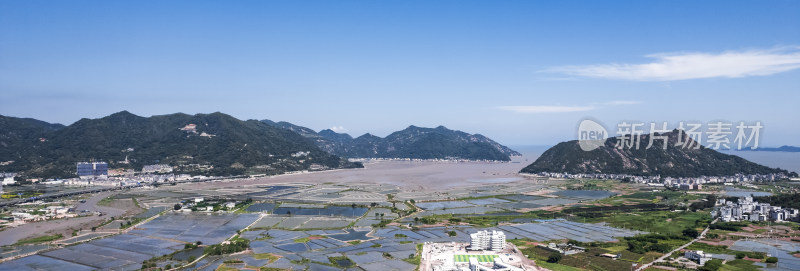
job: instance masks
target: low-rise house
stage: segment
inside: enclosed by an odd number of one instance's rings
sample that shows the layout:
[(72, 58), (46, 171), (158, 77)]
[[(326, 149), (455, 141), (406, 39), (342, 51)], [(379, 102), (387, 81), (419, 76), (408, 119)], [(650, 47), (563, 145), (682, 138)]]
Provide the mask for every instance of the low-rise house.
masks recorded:
[(12, 212), (11, 214), (15, 221), (29, 221), (38, 220), (37, 218), (38, 216), (29, 213), (23, 212)]
[(691, 251), (691, 250), (685, 252), (684, 257), (688, 259), (696, 262), (700, 265), (704, 265), (707, 261), (711, 260), (711, 254), (704, 253), (703, 251)]
[(605, 253), (600, 255), (602, 257), (604, 257), (616, 260), (617, 258), (618, 260), (621, 256), (622, 255), (618, 253), (618, 254)]
[(553, 243), (549, 243), (548, 245), (539, 244), (538, 246), (547, 250), (555, 252), (566, 255), (570, 255), (580, 253), (586, 251), (586, 248), (581, 247), (572, 245), (567, 243), (563, 243), (557, 244)]

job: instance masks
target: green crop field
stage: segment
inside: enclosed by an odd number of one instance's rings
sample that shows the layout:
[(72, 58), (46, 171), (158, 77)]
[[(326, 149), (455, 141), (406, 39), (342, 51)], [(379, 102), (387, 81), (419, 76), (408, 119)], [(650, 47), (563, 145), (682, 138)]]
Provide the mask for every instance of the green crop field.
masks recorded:
[(648, 212), (609, 213), (602, 217), (585, 219), (588, 223), (604, 222), (608, 223), (612, 226), (617, 227), (671, 235), (681, 235), (681, 231), (687, 228), (697, 228), (704, 227), (711, 220), (709, 213), (697, 212), (681, 212), (659, 211), (652, 211)]
[(493, 262), (494, 258), (499, 257), (496, 255), (454, 255), (454, 261), (457, 262), (468, 262), (471, 257), (475, 258), (480, 262)]

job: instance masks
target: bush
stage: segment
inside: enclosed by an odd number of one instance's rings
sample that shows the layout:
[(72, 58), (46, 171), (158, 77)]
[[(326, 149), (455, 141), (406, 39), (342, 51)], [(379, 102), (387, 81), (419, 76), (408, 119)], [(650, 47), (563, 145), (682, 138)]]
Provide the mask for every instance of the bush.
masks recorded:
[(766, 258), (765, 262), (768, 263), (776, 263), (778, 262), (778, 258), (776, 257), (770, 257)]
[(747, 256), (751, 258), (758, 259), (764, 259), (766, 256), (766, 254), (762, 252), (747, 252)]
[(390, 223), (393, 221), (391, 220), (382, 219), (379, 223), (373, 224), (372, 227), (380, 228), (384, 228), (385, 227)]
[(657, 243), (655, 244), (650, 245), (649, 250), (658, 252), (662, 253), (666, 253), (672, 250), (670, 246), (666, 244), (661, 244)]
[(718, 259), (714, 259), (707, 262), (701, 267), (697, 270), (704, 271), (716, 271), (720, 269), (722, 265), (722, 261)]
[(221, 255), (234, 253), (243, 251), (249, 248), (249, 240), (245, 239), (235, 239), (226, 244), (218, 244), (207, 247), (203, 250), (206, 254), (215, 255)]
[(424, 224), (436, 224), (437, 222), (437, 220), (435, 218), (431, 217), (424, 217), (420, 219), (420, 223), (421, 222)]
[(686, 228), (688, 229), (683, 230), (682, 234), (687, 237), (693, 238), (697, 238), (699, 236), (699, 232), (695, 229), (691, 228)]
[(721, 222), (723, 223), (718, 223), (710, 225), (709, 228), (712, 229), (716, 229), (730, 231), (737, 231), (741, 230), (742, 227), (747, 226), (747, 224), (742, 222)]
[(547, 260), (548, 263), (556, 263), (560, 261), (562, 257), (563, 256), (559, 253), (551, 253)]
[(738, 259), (743, 259), (746, 255), (746, 253), (742, 252), (737, 252), (735, 256), (737, 260)]
[(570, 239), (567, 242), (567, 244), (575, 246), (585, 246), (587, 245), (582, 242), (576, 240)]

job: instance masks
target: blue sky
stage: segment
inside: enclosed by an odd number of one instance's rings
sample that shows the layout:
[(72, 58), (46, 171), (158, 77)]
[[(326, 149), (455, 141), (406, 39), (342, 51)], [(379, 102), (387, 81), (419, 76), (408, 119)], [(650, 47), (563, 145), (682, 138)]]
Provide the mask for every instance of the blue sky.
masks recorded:
[(485, 135), (509, 145), (539, 145), (574, 139), (578, 122), (587, 117), (603, 122), (611, 131), (619, 121), (757, 121), (763, 122), (762, 145), (800, 145), (800, 128), (797, 123), (800, 82), (800, 1), (161, 1), (8, 1), (0, 1), (0, 114), (69, 124), (83, 117), (97, 118), (122, 110), (145, 116), (178, 112), (193, 113), (224, 112), (242, 119), (284, 120), (319, 130), (334, 127), (356, 136), (368, 132), (381, 136), (411, 125), (435, 127), (439, 125)]

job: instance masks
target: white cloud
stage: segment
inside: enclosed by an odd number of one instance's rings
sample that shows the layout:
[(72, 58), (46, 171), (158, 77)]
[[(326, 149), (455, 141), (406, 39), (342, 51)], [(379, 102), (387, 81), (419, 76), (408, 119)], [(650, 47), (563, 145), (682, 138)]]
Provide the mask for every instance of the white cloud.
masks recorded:
[(500, 106), (496, 108), (503, 110), (512, 111), (518, 113), (556, 113), (573, 112), (588, 111), (596, 108), (592, 106)]
[(348, 130), (342, 126), (334, 126), (329, 129), (337, 133), (344, 133), (348, 132)]
[(665, 81), (723, 77), (728, 78), (734, 78), (769, 75), (788, 71), (800, 68), (800, 47), (787, 47), (767, 50), (728, 51), (716, 54), (712, 53), (665, 53), (648, 55), (649, 58), (654, 58), (653, 62), (641, 64), (610, 64), (563, 66), (551, 68), (543, 71), (585, 77), (639, 81)]

